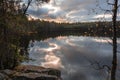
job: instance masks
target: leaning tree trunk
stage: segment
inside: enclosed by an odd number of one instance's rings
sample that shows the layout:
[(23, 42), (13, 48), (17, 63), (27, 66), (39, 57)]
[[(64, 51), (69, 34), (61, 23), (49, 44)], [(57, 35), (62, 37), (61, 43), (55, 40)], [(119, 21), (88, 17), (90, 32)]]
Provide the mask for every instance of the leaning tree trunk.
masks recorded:
[(113, 20), (113, 58), (112, 63), (111, 76), (111, 80), (116, 80), (116, 76), (117, 64), (117, 38), (116, 25), (117, 14), (118, 4), (118, 0), (114, 0), (113, 13), (112, 22)]

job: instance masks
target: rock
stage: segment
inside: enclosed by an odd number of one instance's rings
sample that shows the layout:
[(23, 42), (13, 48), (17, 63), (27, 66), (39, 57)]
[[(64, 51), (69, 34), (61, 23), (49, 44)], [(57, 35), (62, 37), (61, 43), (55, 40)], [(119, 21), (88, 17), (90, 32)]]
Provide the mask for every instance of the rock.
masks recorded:
[(59, 79), (55, 76), (48, 75), (37, 73), (22, 73), (18, 75), (15, 75), (15, 77), (13, 77), (13, 80), (57, 80)]
[(1, 70), (1, 74), (2, 73), (6, 75), (11, 76), (15, 73), (16, 73), (16, 71), (7, 69), (3, 70)]
[(20, 65), (22, 66), (18, 66), (13, 70), (8, 70), (8, 69), (0, 71), (0, 80), (61, 80), (61, 72), (59, 70), (50, 68), (46, 68), (37, 66), (29, 65)]
[(8, 80), (8, 76), (2, 73), (0, 73), (0, 80)]
[(59, 70), (50, 68), (46, 68), (37, 66), (27, 65), (21, 65), (23, 66), (19, 66), (15, 68), (16, 70), (22, 72), (20, 71), (27, 73), (31, 72), (35, 73), (39, 73), (44, 74), (51, 75), (59, 77), (61, 76), (61, 72)]
[(25, 73), (30, 72), (39, 72), (44, 69), (46, 69), (46, 68), (39, 66), (27, 65), (23, 65), (15, 67), (14, 71), (15, 69), (16, 71), (20, 72), (18, 71), (23, 72), (27, 72)]

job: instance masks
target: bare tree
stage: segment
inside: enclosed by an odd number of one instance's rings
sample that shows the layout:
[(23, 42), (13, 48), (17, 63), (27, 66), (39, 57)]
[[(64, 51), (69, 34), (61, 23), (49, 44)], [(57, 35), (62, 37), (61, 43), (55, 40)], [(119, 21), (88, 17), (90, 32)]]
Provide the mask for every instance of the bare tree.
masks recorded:
[[(117, 15), (118, 9), (120, 5), (118, 5), (118, 0), (113, 0), (113, 3), (110, 2), (110, 0), (106, 0), (108, 5), (111, 5), (112, 6), (112, 10), (108, 10), (104, 9), (99, 6), (101, 4), (98, 5), (101, 10), (105, 11), (105, 13), (110, 12), (112, 12), (112, 30), (113, 28), (112, 32), (113, 36), (112, 34), (112, 43), (108, 41), (108, 43), (110, 43), (113, 47), (113, 54), (112, 61), (112, 65), (109, 69), (110, 70), (110, 74), (111, 78), (109, 79), (114, 80), (116, 80), (116, 76), (117, 66)], [(108, 66), (107, 64), (106, 66), (104, 65), (103, 64), (102, 68), (98, 62), (94, 64), (97, 64), (99, 69), (103, 69), (107, 66), (108, 69)]]
[(112, 39), (113, 43), (113, 58), (112, 62), (111, 75), (111, 80), (116, 80), (116, 76), (117, 64), (117, 29), (116, 31), (117, 27), (116, 24), (117, 20), (116, 22), (117, 16), (118, 4), (118, 0), (114, 0), (113, 9), (113, 14), (112, 18), (113, 26), (112, 25), (113, 29), (113, 41)]
[(27, 14), (26, 13), (29, 7), (32, 2), (32, 1), (36, 1), (38, 3), (48, 2), (47, 3), (51, 0), (27, 0), (27, 4), (26, 7), (23, 8), (25, 8), (23, 12), (23, 14)]

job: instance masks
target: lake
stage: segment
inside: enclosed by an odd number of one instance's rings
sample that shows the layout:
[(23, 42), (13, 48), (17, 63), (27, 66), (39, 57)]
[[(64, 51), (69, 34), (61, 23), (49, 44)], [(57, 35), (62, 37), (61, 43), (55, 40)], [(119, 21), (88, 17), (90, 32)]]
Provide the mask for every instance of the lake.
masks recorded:
[[(61, 70), (63, 80), (108, 80), (110, 77), (109, 72), (107, 68), (99, 70), (98, 69), (99, 67), (100, 66), (105, 65), (111, 66), (112, 60), (112, 45), (108, 43), (108, 41), (111, 42), (111, 41), (109, 38), (105, 37), (92, 37), (74, 36), (60, 36), (55, 38), (50, 38), (43, 40), (40, 41), (36, 40), (33, 42), (30, 41), (29, 46), (29, 58), (31, 59), (33, 59), (28, 62), (23, 62), (23, 64), (30, 65), (34, 65), (41, 66), (49, 68), (55, 68)], [(120, 79), (119, 73), (120, 75), (120, 65), (118, 62), (117, 79), (118, 80)], [(120, 39), (118, 39), (118, 50), (120, 50)], [(118, 61), (120, 62), (119, 56), (120, 58), (120, 53), (118, 53)], [(99, 66), (98, 66), (98, 62), (99, 63)]]

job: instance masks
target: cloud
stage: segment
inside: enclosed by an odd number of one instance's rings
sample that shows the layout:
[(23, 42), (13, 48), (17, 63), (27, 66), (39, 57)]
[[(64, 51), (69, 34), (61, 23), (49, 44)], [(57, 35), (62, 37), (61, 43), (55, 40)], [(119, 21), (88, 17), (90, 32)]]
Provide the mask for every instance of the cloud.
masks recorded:
[(38, 10), (33, 9), (29, 9), (29, 13), (32, 15), (37, 17), (38, 16), (43, 15), (47, 15), (49, 11), (49, 9), (45, 8), (40, 8), (39, 10), (37, 9)]
[[(101, 17), (101, 16), (99, 15), (104, 14), (104, 10), (103, 12), (99, 7), (103, 8), (104, 9), (112, 9), (112, 7), (107, 5), (106, 2), (106, 0), (51, 0), (50, 3), (44, 4), (43, 4), (36, 10), (31, 7), (28, 12), (29, 13), (33, 16), (37, 18), (50, 20), (57, 21), (62, 21), (63, 19), (63, 23), (65, 21), (73, 21), (71, 22), (78, 21), (94, 21)], [(108, 20), (112, 17), (109, 17), (107, 16), (111, 14), (106, 14), (106, 19)], [(99, 6), (96, 4), (99, 3)], [(35, 4), (32, 6), (36, 6)]]
[[(82, 5), (85, 4), (87, 5), (86, 1), (88, 0), (83, 1), (79, 0), (70, 0), (72, 1), (67, 0), (63, 0), (59, 1), (61, 0), (56, 0), (56, 4), (54, 1), (55, 0), (51, 0), (51, 2), (47, 4), (43, 4), (42, 6), (37, 9), (33, 9), (31, 6), (29, 10), (28, 9), (28, 13), (29, 13), (33, 16), (37, 18), (37, 17), (43, 19), (51, 19), (60, 20), (60, 22), (63, 18), (63, 21), (72, 20), (76, 18), (79, 19), (77, 18), (82, 18), (77, 16), (80, 16), (80, 11), (81, 13), (81, 14), (85, 14), (86, 13), (86, 9), (85, 12), (83, 11), (82, 7), (86, 5)], [(90, 0), (88, 3), (91, 1), (93, 0)], [(33, 6), (35, 6), (34, 4)], [(81, 11), (80, 9), (81, 7)], [(75, 13), (72, 13), (73, 12)]]

